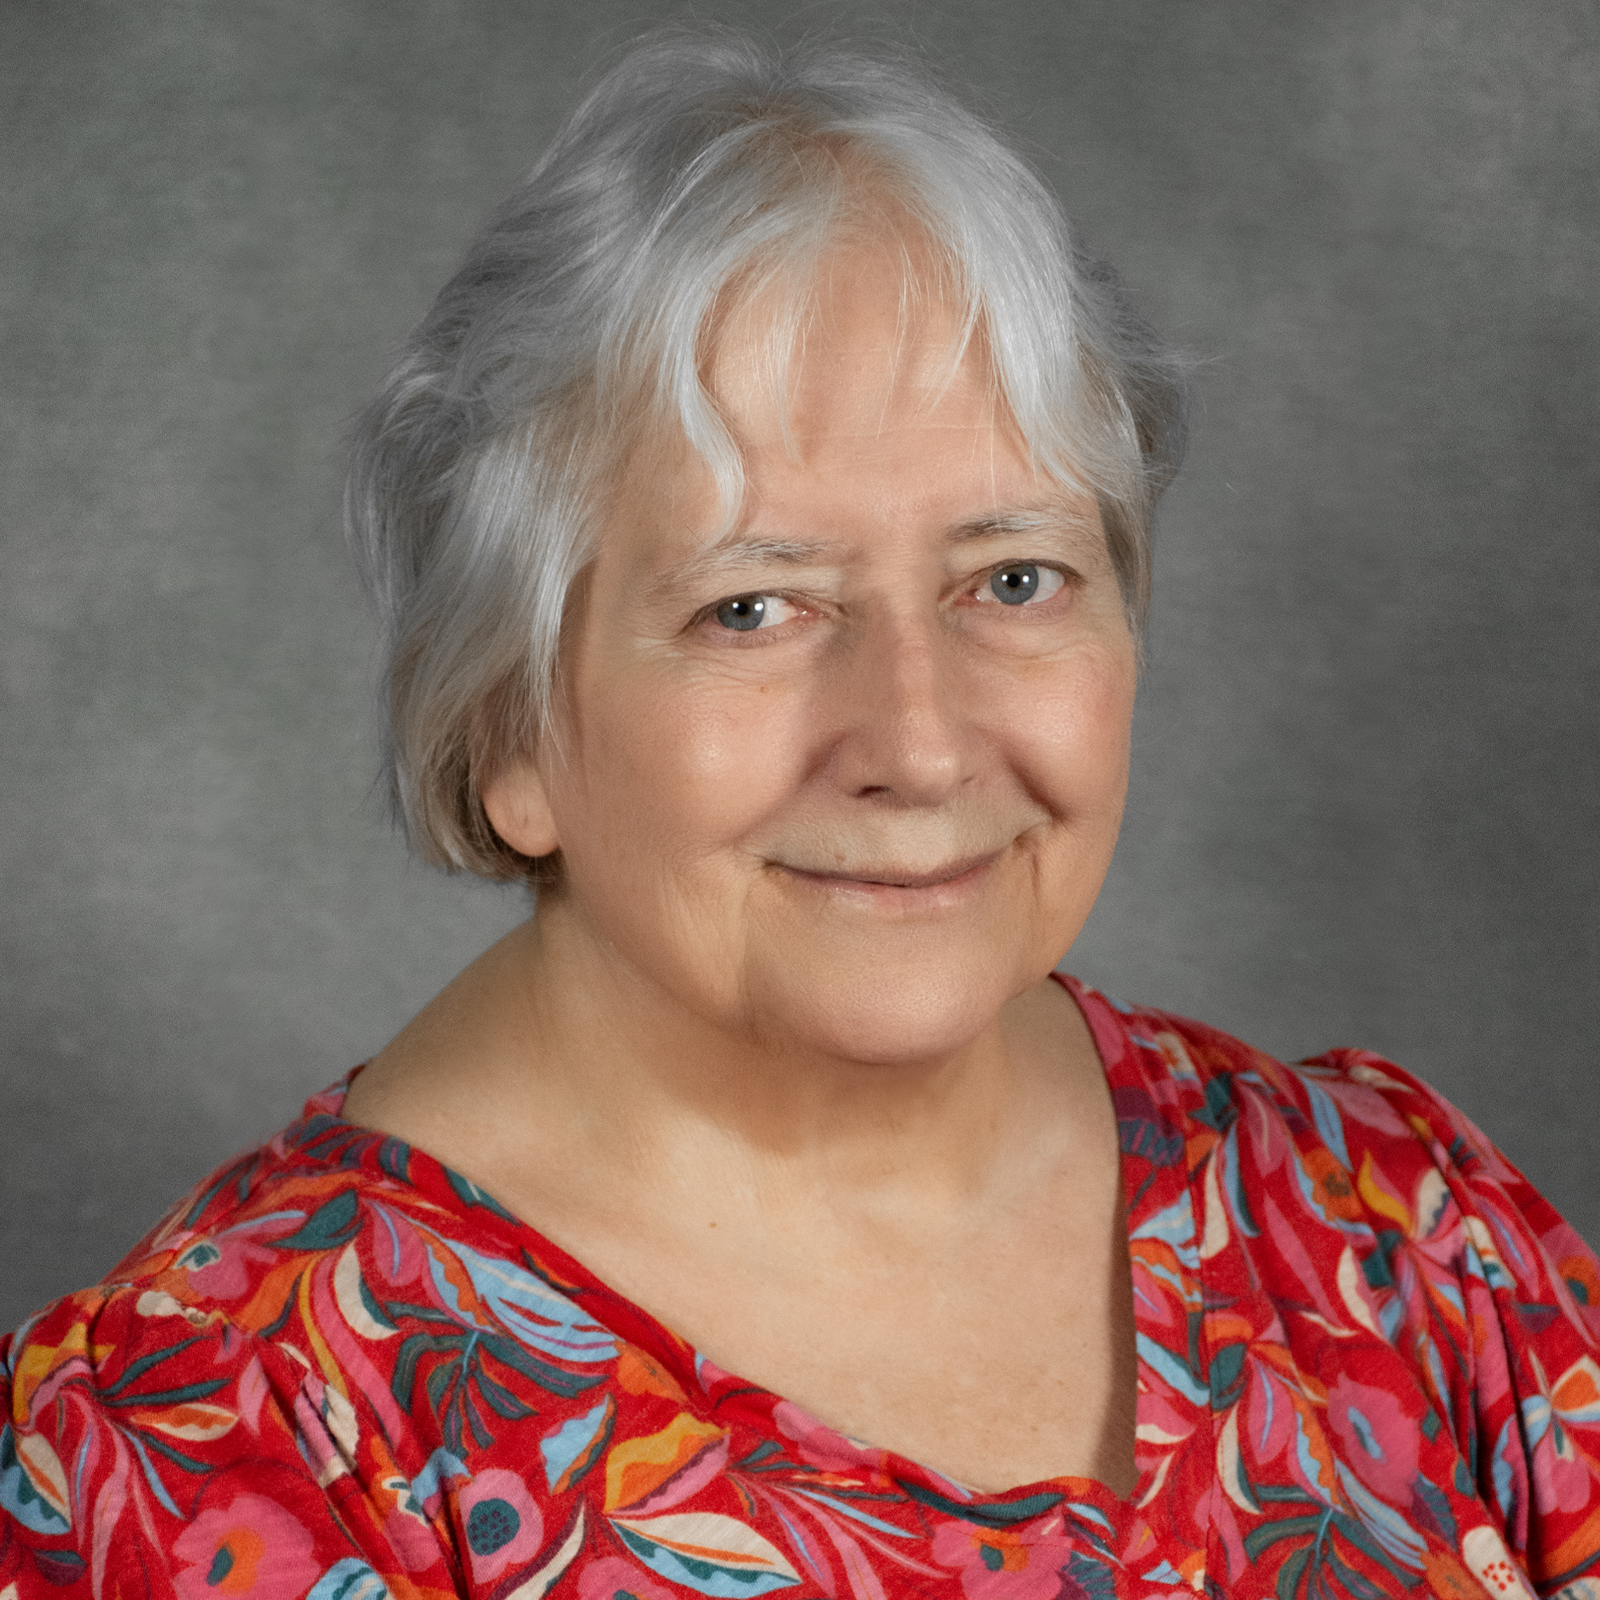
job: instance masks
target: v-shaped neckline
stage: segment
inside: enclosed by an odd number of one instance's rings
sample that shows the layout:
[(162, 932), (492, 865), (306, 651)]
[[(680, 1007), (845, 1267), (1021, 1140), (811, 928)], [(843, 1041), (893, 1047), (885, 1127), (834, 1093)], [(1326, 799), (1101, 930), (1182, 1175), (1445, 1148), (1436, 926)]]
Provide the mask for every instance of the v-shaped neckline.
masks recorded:
[[(608, 1330), (645, 1353), (691, 1398), (698, 1392), (717, 1417), (764, 1433), (778, 1410), (812, 1444), (866, 1472), (971, 1509), (996, 1508), (1009, 1521), (1064, 1503), (1121, 1537), (1156, 1498), (1181, 1456), (1202, 1441), (1209, 1448), (1210, 1397), (1196, 1390), (1188, 1396), (1198, 1414), (1180, 1446), (1139, 1465), (1136, 1487), (1126, 1500), (1096, 1478), (1064, 1474), (993, 1492), (974, 1489), (909, 1456), (848, 1436), (776, 1391), (723, 1370), (649, 1312), (468, 1179), (419, 1147), (356, 1124), (345, 1124), (387, 1149), (383, 1169), (473, 1225), (501, 1231), (555, 1289), (565, 1294)], [(1187, 1207), (1191, 1219), (1197, 1214), (1184, 1161), (1144, 1162), (1131, 1146), (1123, 1111), (1131, 1096), (1149, 1098), (1154, 1078), (1143, 1069), (1140, 1056), (1159, 1047), (1132, 1034), (1105, 997), (1066, 973), (1051, 974), (1076, 1004), (1090, 1030), (1117, 1114), (1126, 1234), (1126, 1265), (1131, 1279), (1136, 1365), (1135, 1460), (1142, 1445), (1174, 1442), (1164, 1423), (1171, 1409), (1147, 1378), (1147, 1357), (1162, 1350), (1160, 1309), (1140, 1297), (1135, 1246), (1141, 1237), (1164, 1237), (1169, 1225), (1162, 1220)], [(343, 1122), (338, 1109), (360, 1066), (305, 1108)], [(1192, 1297), (1199, 1304), (1199, 1259), (1195, 1259)]]

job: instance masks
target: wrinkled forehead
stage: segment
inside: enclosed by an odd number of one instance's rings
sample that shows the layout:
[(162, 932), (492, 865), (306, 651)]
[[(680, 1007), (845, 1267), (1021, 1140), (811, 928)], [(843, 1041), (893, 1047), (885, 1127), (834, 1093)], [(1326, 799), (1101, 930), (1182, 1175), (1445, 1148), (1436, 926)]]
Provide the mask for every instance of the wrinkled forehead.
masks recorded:
[(714, 341), (708, 342), (700, 375), (724, 428), (735, 493), (720, 500), (717, 455), (700, 451), (674, 418), (644, 437), (628, 463), (601, 536), (609, 566), (640, 575), (680, 571), (694, 575), (755, 562), (797, 564), (862, 559), (888, 517), (901, 528), (932, 528), (939, 543), (952, 545), (1040, 528), (1103, 548), (1104, 536), (1094, 497), (1036, 473), (1026, 446), (997, 393), (981, 328), (970, 326), (960, 300), (892, 243), (877, 240), (829, 251), (803, 285), (768, 284), (724, 308)]
[(1035, 475), (1033, 454), (1004, 400), (986, 330), (948, 257), (903, 218), (835, 231), (815, 252), (730, 281), (700, 328), (692, 392), (664, 392), (619, 462), (612, 495), (599, 523), (596, 552), (637, 571), (691, 559), (726, 542), (771, 544), (855, 525), (863, 494), (911, 521), (957, 525), (1045, 515), (1054, 523), (1070, 505), (1074, 524), (1100, 527), (1096, 508), (1078, 487)]
[(811, 270), (733, 285), (708, 322), (702, 341), (700, 376), (723, 421), (743, 451), (803, 452), (806, 439), (845, 433), (872, 435), (946, 420), (1009, 427), (980, 320), (972, 314), (949, 271), (926, 240), (901, 226), (848, 235), (818, 253)]

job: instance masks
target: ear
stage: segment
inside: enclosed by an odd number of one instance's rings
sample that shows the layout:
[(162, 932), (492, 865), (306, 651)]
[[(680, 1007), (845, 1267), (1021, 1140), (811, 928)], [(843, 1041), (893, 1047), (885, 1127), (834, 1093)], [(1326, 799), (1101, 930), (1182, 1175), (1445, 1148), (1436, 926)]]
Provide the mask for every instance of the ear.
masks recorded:
[(546, 856), (560, 846), (545, 785), (533, 761), (523, 756), (510, 762), (480, 788), (480, 799), (489, 822), (502, 841), (520, 854), (530, 857)]

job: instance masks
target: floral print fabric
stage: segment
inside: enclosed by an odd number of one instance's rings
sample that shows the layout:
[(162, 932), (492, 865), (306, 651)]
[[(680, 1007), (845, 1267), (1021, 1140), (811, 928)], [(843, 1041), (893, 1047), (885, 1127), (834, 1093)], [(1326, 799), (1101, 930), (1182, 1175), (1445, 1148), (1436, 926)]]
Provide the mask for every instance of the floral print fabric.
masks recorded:
[(1600, 1267), (1575, 1234), (1459, 1113), (1390, 1063), (1348, 1050), (1288, 1068), (1213, 1030), (1157, 1012), (1123, 1008), (1066, 979), (1094, 1029), (1119, 1117), (1137, 1327), (1139, 1488), (1124, 1502), (1093, 1481), (1062, 1478), (983, 1496), (899, 1456), (842, 1437), (781, 1398), (720, 1371), (469, 1183), (415, 1149), (340, 1121), (341, 1086), (312, 1099), (301, 1120), (203, 1185), (101, 1285), (58, 1302), (0, 1344), (0, 1595), (344, 1600), (461, 1595), (487, 1600), (728, 1600), (767, 1595), (809, 1600), (1108, 1600), (1114, 1596), (1562, 1596), (1600, 1600)]

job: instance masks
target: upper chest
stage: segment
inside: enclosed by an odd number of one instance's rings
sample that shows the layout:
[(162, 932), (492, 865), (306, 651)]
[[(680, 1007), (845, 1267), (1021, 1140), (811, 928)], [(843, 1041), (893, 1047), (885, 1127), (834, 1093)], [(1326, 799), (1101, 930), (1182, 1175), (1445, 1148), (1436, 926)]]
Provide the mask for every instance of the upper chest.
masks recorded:
[(852, 1226), (831, 1209), (775, 1227), (724, 1213), (691, 1230), (677, 1212), (648, 1225), (634, 1207), (631, 1227), (578, 1226), (558, 1241), (595, 1273), (721, 1368), (792, 1402), (837, 1431), (923, 1463), (963, 1482), (994, 1490), (1059, 1475), (1094, 1476), (1126, 1492), (1133, 1479), (1134, 1329), (1126, 1227), (1115, 1149), (1088, 1171), (1051, 1173), (1030, 1200), (938, 1229), (908, 1223)]

